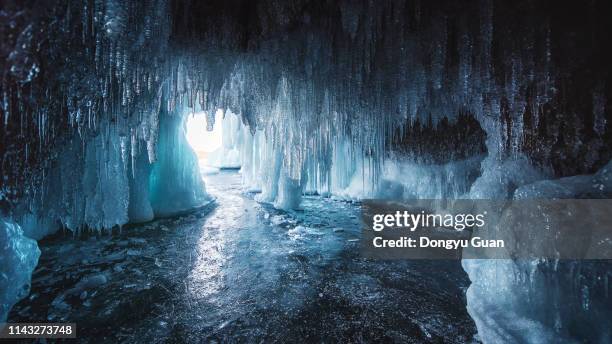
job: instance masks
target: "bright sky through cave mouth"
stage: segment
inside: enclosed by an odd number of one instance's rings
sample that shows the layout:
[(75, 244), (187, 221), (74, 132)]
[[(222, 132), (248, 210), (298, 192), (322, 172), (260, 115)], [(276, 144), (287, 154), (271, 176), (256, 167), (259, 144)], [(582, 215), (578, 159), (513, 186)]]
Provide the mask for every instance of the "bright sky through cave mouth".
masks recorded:
[(205, 160), (208, 155), (209, 154), (222, 146), (222, 128), (221, 124), (222, 116), (222, 112), (218, 109), (215, 115), (215, 124), (212, 131), (207, 131), (206, 127), (206, 114), (202, 112), (189, 115), (186, 125), (186, 136), (189, 143), (198, 156), (198, 160)]

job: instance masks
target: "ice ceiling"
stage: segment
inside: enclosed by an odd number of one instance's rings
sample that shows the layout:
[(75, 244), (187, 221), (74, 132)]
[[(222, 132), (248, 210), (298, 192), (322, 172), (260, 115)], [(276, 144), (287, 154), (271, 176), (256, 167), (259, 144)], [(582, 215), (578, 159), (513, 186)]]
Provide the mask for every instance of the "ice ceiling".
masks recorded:
[[(183, 118), (193, 112), (206, 112), (208, 130), (213, 128), (217, 108), (237, 114), (250, 135), (240, 136), (248, 157), (244, 174), (258, 181), (264, 199), (289, 209), (297, 204), (291, 195), (304, 191), (305, 184), (320, 192), (333, 192), (338, 184), (350, 187), (350, 176), (362, 165), (361, 178), (376, 184), (386, 158), (404, 155), (414, 163), (409, 166), (416, 197), (453, 197), (465, 194), (475, 198), (508, 198), (518, 186), (542, 179), (596, 172), (612, 158), (612, 55), (611, 4), (605, 0), (579, 4), (554, 1), (433, 1), (403, 0), (391, 1), (237, 0), (207, 1), (173, 0), (125, 1), (113, 0), (35, 1), (4, 0), (0, 12), (0, 158), (0, 209), (18, 220), (28, 237), (40, 238), (56, 227), (102, 229), (151, 218), (205, 202), (207, 197), (199, 177), (196, 159), (184, 138)], [(491, 290), (516, 298), (536, 297), (543, 288), (524, 288), (496, 277), (517, 275), (537, 265), (490, 262), (465, 267), (474, 283), (467, 298), (481, 334), (499, 341), (528, 333), (537, 336), (555, 327), (544, 320), (527, 333), (520, 327), (503, 331), (490, 324), (513, 322), (493, 312), (497, 297)], [(481, 177), (460, 184), (453, 169), (435, 180), (442, 180), (435, 194), (426, 179), (444, 168), (427, 168), (422, 165), (466, 161), (486, 153), (485, 161), (476, 160)], [(554, 311), (540, 305), (525, 307), (514, 303), (504, 311), (526, 317), (555, 312), (553, 322), (572, 323), (576, 309), (557, 305)], [(33, 250), (26, 249), (29, 242), (3, 256), (19, 259), (32, 270)], [(2, 224), (8, 241), (20, 242), (21, 234), (12, 223)], [(11, 302), (24, 295), (10, 289), (2, 295)], [(594, 270), (593, 276), (608, 276), (605, 269)], [(569, 279), (575, 282), (578, 273), (570, 267)], [(581, 304), (579, 293), (567, 305)], [(394, 172), (398, 179), (408, 173), (401, 169)], [(563, 190), (573, 190), (566, 179)], [(595, 177), (607, 176), (605, 168)], [(546, 265), (543, 271), (559, 268)]]
[[(209, 127), (213, 127), (215, 109), (222, 108), (237, 113), (252, 130), (260, 129), (282, 150), (287, 175), (299, 180), (308, 156), (324, 155), (339, 137), (350, 142), (356, 154), (378, 157), (389, 152), (393, 136), (407, 121), (448, 118), (469, 112), (487, 132), (489, 154), (503, 157), (523, 150), (537, 163), (560, 175), (592, 172), (611, 156), (604, 143), (610, 141), (610, 48), (597, 42), (609, 42), (608, 4), (596, 1), (588, 6), (572, 6), (551, 1), (475, 2), (458, 4), (454, 1), (219, 1), (157, 0), (127, 3), (114, 0), (87, 0), (83, 1), (5, 1), (1, 12), (2, 132), (0, 154), (3, 158), (1, 187), (5, 198), (15, 201), (33, 183), (41, 183), (39, 169), (54, 156), (53, 147), (75, 136), (94, 136), (109, 124), (135, 153), (140, 145), (146, 146), (150, 162), (155, 161), (160, 109), (180, 113), (207, 110)], [(317, 172), (326, 176), (331, 166), (319, 158)]]

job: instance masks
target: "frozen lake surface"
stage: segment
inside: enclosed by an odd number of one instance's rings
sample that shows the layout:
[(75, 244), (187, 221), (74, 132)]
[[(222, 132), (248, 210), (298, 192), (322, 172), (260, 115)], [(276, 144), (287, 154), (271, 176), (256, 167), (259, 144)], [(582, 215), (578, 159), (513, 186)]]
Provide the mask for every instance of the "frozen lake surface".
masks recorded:
[(475, 326), (465, 309), (465, 291), (469, 282), (458, 261), (371, 261), (359, 256), (360, 205), (312, 196), (304, 197), (303, 211), (285, 212), (255, 201), (252, 194), (243, 192), (238, 172), (223, 171), (205, 178), (208, 193), (217, 198), (214, 204), (186, 215), (124, 228), (121, 232), (75, 239), (70, 235), (62, 235), (39, 242), (42, 254), (33, 278), (31, 294), (14, 307), (9, 317), (9, 322), (76, 322), (79, 341), (92, 343), (225, 342), (357, 342), (460, 343), (473, 341)]

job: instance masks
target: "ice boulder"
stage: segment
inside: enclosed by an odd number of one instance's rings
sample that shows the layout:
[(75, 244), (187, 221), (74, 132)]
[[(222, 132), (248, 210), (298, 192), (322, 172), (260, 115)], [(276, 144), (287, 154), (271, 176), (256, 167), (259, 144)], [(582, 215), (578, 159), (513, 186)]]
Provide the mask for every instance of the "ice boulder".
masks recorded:
[(7, 219), (0, 218), (0, 323), (6, 322), (8, 313), (14, 304), (29, 294), (30, 290), (31, 276), (34, 269), (38, 262), (40, 251), (35, 240), (26, 237), (19, 225)]
[[(603, 260), (524, 259), (463, 259), (462, 264), (472, 283), (467, 292), (467, 310), (476, 323), (480, 338), (485, 343), (610, 343), (612, 339), (612, 300), (609, 296), (609, 283), (611, 262)], [(516, 200), (545, 199), (575, 199), (612, 198), (612, 162), (596, 173), (550, 180), (539, 180), (518, 187), (511, 197)], [(515, 181), (529, 169), (516, 170), (516, 163), (513, 171), (500, 168), (502, 180)], [(576, 231), (584, 231), (590, 238), (584, 242), (576, 242), (576, 250), (592, 242), (611, 238), (599, 238), (588, 228), (576, 226)], [(521, 226), (504, 226), (508, 236), (520, 236), (525, 237)], [(541, 236), (543, 248), (555, 248), (554, 240)], [(552, 218), (548, 221), (554, 228), (556, 219)], [(478, 193), (482, 196), (484, 188), (478, 188)], [(603, 216), (598, 213), (592, 216)]]

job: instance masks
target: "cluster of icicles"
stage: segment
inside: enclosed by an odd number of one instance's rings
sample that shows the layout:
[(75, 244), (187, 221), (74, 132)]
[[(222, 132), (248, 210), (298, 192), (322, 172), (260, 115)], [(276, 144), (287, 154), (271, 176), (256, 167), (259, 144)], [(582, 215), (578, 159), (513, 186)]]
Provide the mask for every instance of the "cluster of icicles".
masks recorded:
[[(160, 108), (164, 107), (170, 113), (186, 113), (203, 110), (208, 113), (209, 129), (214, 125), (214, 113), (219, 107), (239, 114), (252, 131), (262, 130), (283, 154), (283, 169), (291, 179), (300, 180), (306, 165), (311, 166), (323, 189), (331, 169), (329, 159), (333, 143), (340, 136), (352, 145), (355, 154), (370, 158), (373, 162), (371, 178), (376, 179), (396, 128), (403, 128), (405, 122), (419, 118), (450, 118), (462, 111), (472, 113), (486, 130), (493, 147), (509, 140), (500, 136), (510, 134), (513, 149), (519, 149), (522, 115), (528, 105), (536, 110), (554, 96), (554, 67), (551, 61), (550, 30), (526, 29), (525, 38), (533, 48), (520, 50), (516, 43), (508, 39), (503, 64), (495, 66), (492, 55), (494, 5), (484, 0), (478, 10), (479, 27), (465, 24), (473, 13), (467, 12), (451, 18), (443, 14), (429, 18), (420, 18), (418, 1), (401, 1), (385, 4), (342, 2), (338, 4), (341, 21), (322, 24), (310, 21), (317, 13), (296, 14), (283, 6), (258, 8), (272, 18), (291, 16), (284, 21), (301, 23), (302, 29), (281, 33), (283, 25), (267, 22), (268, 29), (252, 39), (256, 44), (246, 52), (240, 49), (240, 35), (235, 34), (237, 24), (214, 28), (215, 33), (185, 49), (175, 42), (171, 8), (167, 0), (158, 0), (142, 3), (124, 3), (114, 0), (62, 2), (50, 7), (49, 16), (57, 19), (27, 23), (27, 14), (14, 12), (15, 37), (2, 82), (2, 110), (5, 124), (15, 120), (27, 139), (25, 153), (32, 150), (28, 145), (44, 146), (63, 134), (96, 135), (102, 122), (113, 124), (135, 153), (140, 141), (146, 145), (150, 163), (155, 161)], [(513, 118), (511, 130), (502, 130), (500, 120), (503, 102)], [(505, 70), (506, 79), (502, 84), (494, 76), (494, 68)]]

